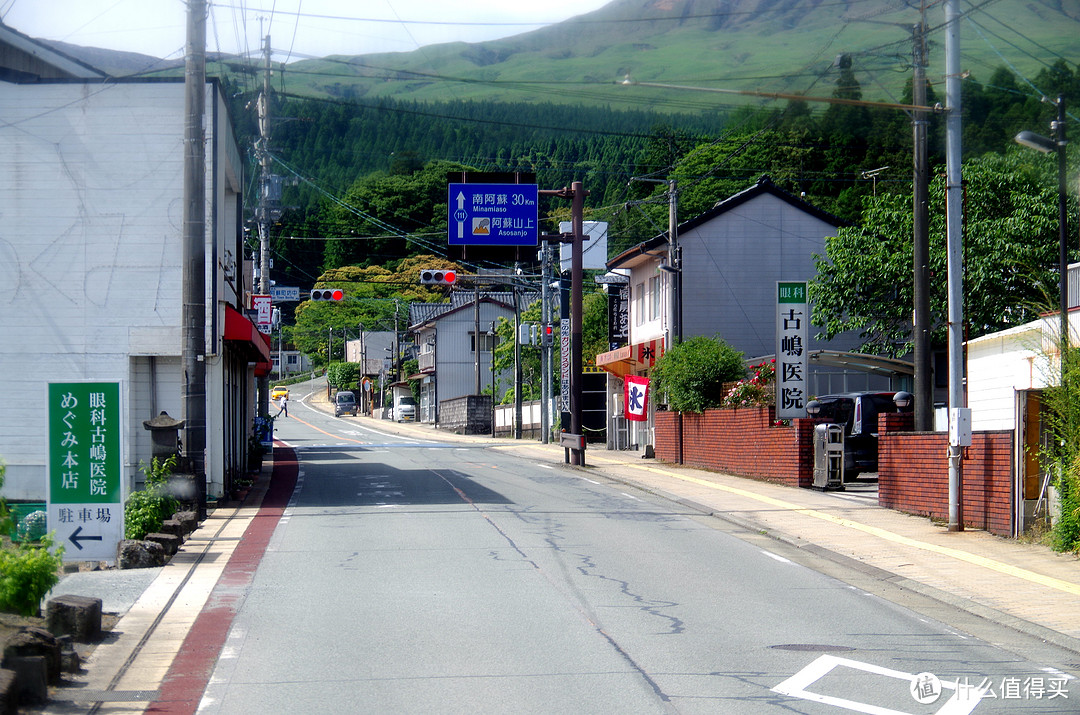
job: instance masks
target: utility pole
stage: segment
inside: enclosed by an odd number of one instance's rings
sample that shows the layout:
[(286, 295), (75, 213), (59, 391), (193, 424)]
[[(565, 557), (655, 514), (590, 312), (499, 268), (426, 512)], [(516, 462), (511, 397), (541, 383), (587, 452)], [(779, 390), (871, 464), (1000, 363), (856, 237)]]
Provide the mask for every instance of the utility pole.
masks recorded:
[[(271, 178), (269, 145), (270, 133), (270, 114), (271, 56), (270, 35), (264, 38), (264, 66), (263, 89), (258, 102), (258, 106), (260, 138), (256, 144), (256, 153), (260, 167), (260, 192), (257, 219), (259, 235), (259, 293), (265, 295), (270, 293), (269, 238), (271, 218), (270, 191)], [(269, 376), (262, 376), (258, 380), (259, 412), (264, 416), (269, 415)]]
[(913, 104), (921, 108), (913, 110), (913, 327), (914, 349), (914, 430), (920, 432), (933, 431), (933, 385), (930, 346), (931, 329), (929, 283), (928, 130), (928, 120), (925, 108), (927, 91), (925, 73), (927, 61), (925, 6), (921, 10), (920, 22), (913, 27)]
[(481, 379), (480, 352), (481, 348), (480, 321), (480, 303), (479, 282), (474, 282), (474, 386), (474, 395), (480, 395), (482, 390)]
[[(583, 358), (582, 333), (583, 311), (583, 218), (585, 191), (581, 181), (572, 182), (572, 219), (573, 243), (571, 281), (571, 434), (584, 435), (582, 422), (583, 394), (582, 376)], [(571, 464), (584, 467), (585, 459), (584, 450), (571, 450)]]
[(958, 0), (945, 0), (946, 38), (946, 73), (947, 195), (948, 335), (950, 443), (948, 449), (948, 531), (963, 531), (962, 504), (962, 450), (954, 436), (957, 431), (952, 423), (963, 406), (963, 331), (962, 232), (961, 119), (961, 89), (959, 39), (959, 14)]
[(543, 240), (541, 252), (541, 321), (542, 325), (541, 348), (541, 440), (543, 444), (549, 444), (550, 437), (551, 414), (550, 410), (551, 390), (551, 356), (553, 340), (549, 342), (546, 337), (547, 326), (551, 324), (551, 308), (550, 279), (548, 271), (550, 256), (550, 243)]
[(184, 468), (192, 474), (196, 485), (199, 519), (206, 518), (206, 482), (205, 465), (206, 421), (205, 319), (206, 307), (205, 284), (206, 277), (205, 178), (205, 58), (206, 8), (205, 0), (188, 0), (187, 39), (185, 70), (185, 124), (183, 173), (182, 316), (182, 350), (184, 426), (183, 452)]
[[(521, 316), (518, 288), (516, 284), (511, 287), (514, 304), (515, 316), (514, 334), (515, 338), (514, 345), (514, 387), (515, 391), (514, 408), (514, 438), (520, 440), (522, 436), (523, 405), (522, 386), (523, 375), (522, 371), (521, 342), (520, 338)], [(492, 348), (494, 356), (494, 344)], [(494, 399), (494, 387), (493, 389), (493, 401)]]
[(670, 252), (669, 261), (674, 271), (672, 278), (672, 339), (666, 349), (670, 349), (674, 344), (682, 342), (682, 272), (681, 253), (678, 245), (677, 204), (677, 180), (673, 178), (668, 181), (669, 215), (669, 242)]

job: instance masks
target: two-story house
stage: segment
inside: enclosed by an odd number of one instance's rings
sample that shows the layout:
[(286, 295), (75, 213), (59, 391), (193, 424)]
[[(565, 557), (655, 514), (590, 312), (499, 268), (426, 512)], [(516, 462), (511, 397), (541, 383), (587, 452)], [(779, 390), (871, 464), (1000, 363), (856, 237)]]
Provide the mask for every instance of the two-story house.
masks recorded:
[[(775, 351), (777, 281), (809, 281), (815, 274), (814, 255), (825, 255), (825, 241), (843, 222), (775, 185), (768, 177), (762, 177), (755, 185), (716, 204), (712, 209), (678, 226), (676, 238), (681, 260), (674, 260), (668, 235), (662, 234), (629, 249), (608, 261), (607, 268), (629, 274), (629, 346), (597, 356), (597, 364), (609, 372), (609, 407), (617, 416), (621, 410), (622, 378), (627, 374), (648, 375), (653, 365), (677, 337), (718, 336), (748, 358), (771, 356)], [(866, 389), (874, 379), (869, 374), (852, 372), (811, 362), (809, 381), (810, 394)], [(628, 432), (628, 445), (651, 445), (652, 420), (612, 426)], [(847, 351), (858, 342), (853, 339), (832, 341), (827, 345), (815, 339), (811, 329), (808, 350)]]
[(498, 340), (492, 329), (501, 317), (513, 323), (515, 319), (514, 296), (507, 292), (479, 293), (479, 303), (474, 292), (456, 291), (451, 293), (449, 303), (410, 303), (410, 331), (417, 345), (421, 393), (419, 421), (438, 423), (438, 404), (464, 396), (491, 393), (493, 378), (496, 385), (496, 403), (512, 384), (513, 377), (510, 371), (492, 373), (492, 351)]

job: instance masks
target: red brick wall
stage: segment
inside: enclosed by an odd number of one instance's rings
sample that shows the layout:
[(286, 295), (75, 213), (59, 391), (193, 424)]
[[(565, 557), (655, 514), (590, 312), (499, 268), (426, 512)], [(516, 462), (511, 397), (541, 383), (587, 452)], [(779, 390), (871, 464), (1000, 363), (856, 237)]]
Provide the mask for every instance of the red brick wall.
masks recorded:
[[(811, 486), (813, 475), (813, 420), (799, 419), (791, 426), (774, 426), (774, 408), (740, 408), (736, 409), (708, 410), (703, 413), (682, 413), (682, 463), (742, 476), (806, 487)], [(657, 412), (655, 416), (655, 450), (657, 458), (671, 462), (679, 462), (679, 412)]]
[[(879, 438), (879, 505), (909, 513), (944, 519), (948, 519), (948, 466), (947, 457), (948, 435), (942, 432), (920, 433), (888, 431), (900, 426), (892, 422), (896, 415), (885, 415)], [(1012, 517), (1011, 513), (1013, 474), (1011, 431), (974, 432), (971, 447), (963, 447), (961, 517), (965, 526), (984, 529), (999, 535), (1008, 536), (1012, 535)]]

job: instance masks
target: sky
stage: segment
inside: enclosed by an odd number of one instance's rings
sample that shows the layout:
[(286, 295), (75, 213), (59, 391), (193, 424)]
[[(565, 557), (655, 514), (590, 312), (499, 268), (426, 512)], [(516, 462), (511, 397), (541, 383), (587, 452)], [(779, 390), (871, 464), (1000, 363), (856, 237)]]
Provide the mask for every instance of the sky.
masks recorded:
[[(275, 61), (287, 61), (338, 54), (355, 55), (382, 52), (408, 52), (430, 44), (455, 41), (478, 42), (522, 33), (600, 8), (611, 0), (548, 0), (543, 3), (527, 3), (510, 0), (253, 0), (206, 0), (211, 9), (207, 30), (207, 51), (260, 55), (261, 38), (269, 33)], [(0, 17), (5, 25), (32, 37), (102, 48), (136, 52), (159, 58), (182, 59), (186, 32), (186, 4), (181, 0), (0, 0)]]

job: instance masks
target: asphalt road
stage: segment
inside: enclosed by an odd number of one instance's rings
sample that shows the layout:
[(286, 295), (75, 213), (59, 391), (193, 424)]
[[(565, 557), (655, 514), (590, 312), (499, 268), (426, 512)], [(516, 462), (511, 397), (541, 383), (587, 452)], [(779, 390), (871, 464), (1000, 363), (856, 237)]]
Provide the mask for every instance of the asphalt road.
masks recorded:
[[(781, 546), (725, 522), (561, 465), (532, 462), (478, 445), (416, 441), (362, 427), (354, 419), (329, 417), (293, 399), (289, 419), (277, 420), (277, 437), (295, 447), (301, 467), (297, 488), (244, 599), (199, 711), (205, 713), (293, 712), (738, 713), (1051, 713), (1080, 711), (1075, 698), (1049, 697), (1056, 676), (1033, 663), (786, 557)], [(928, 673), (913, 694), (910, 674)], [(978, 699), (980, 685), (1002, 696)]]

